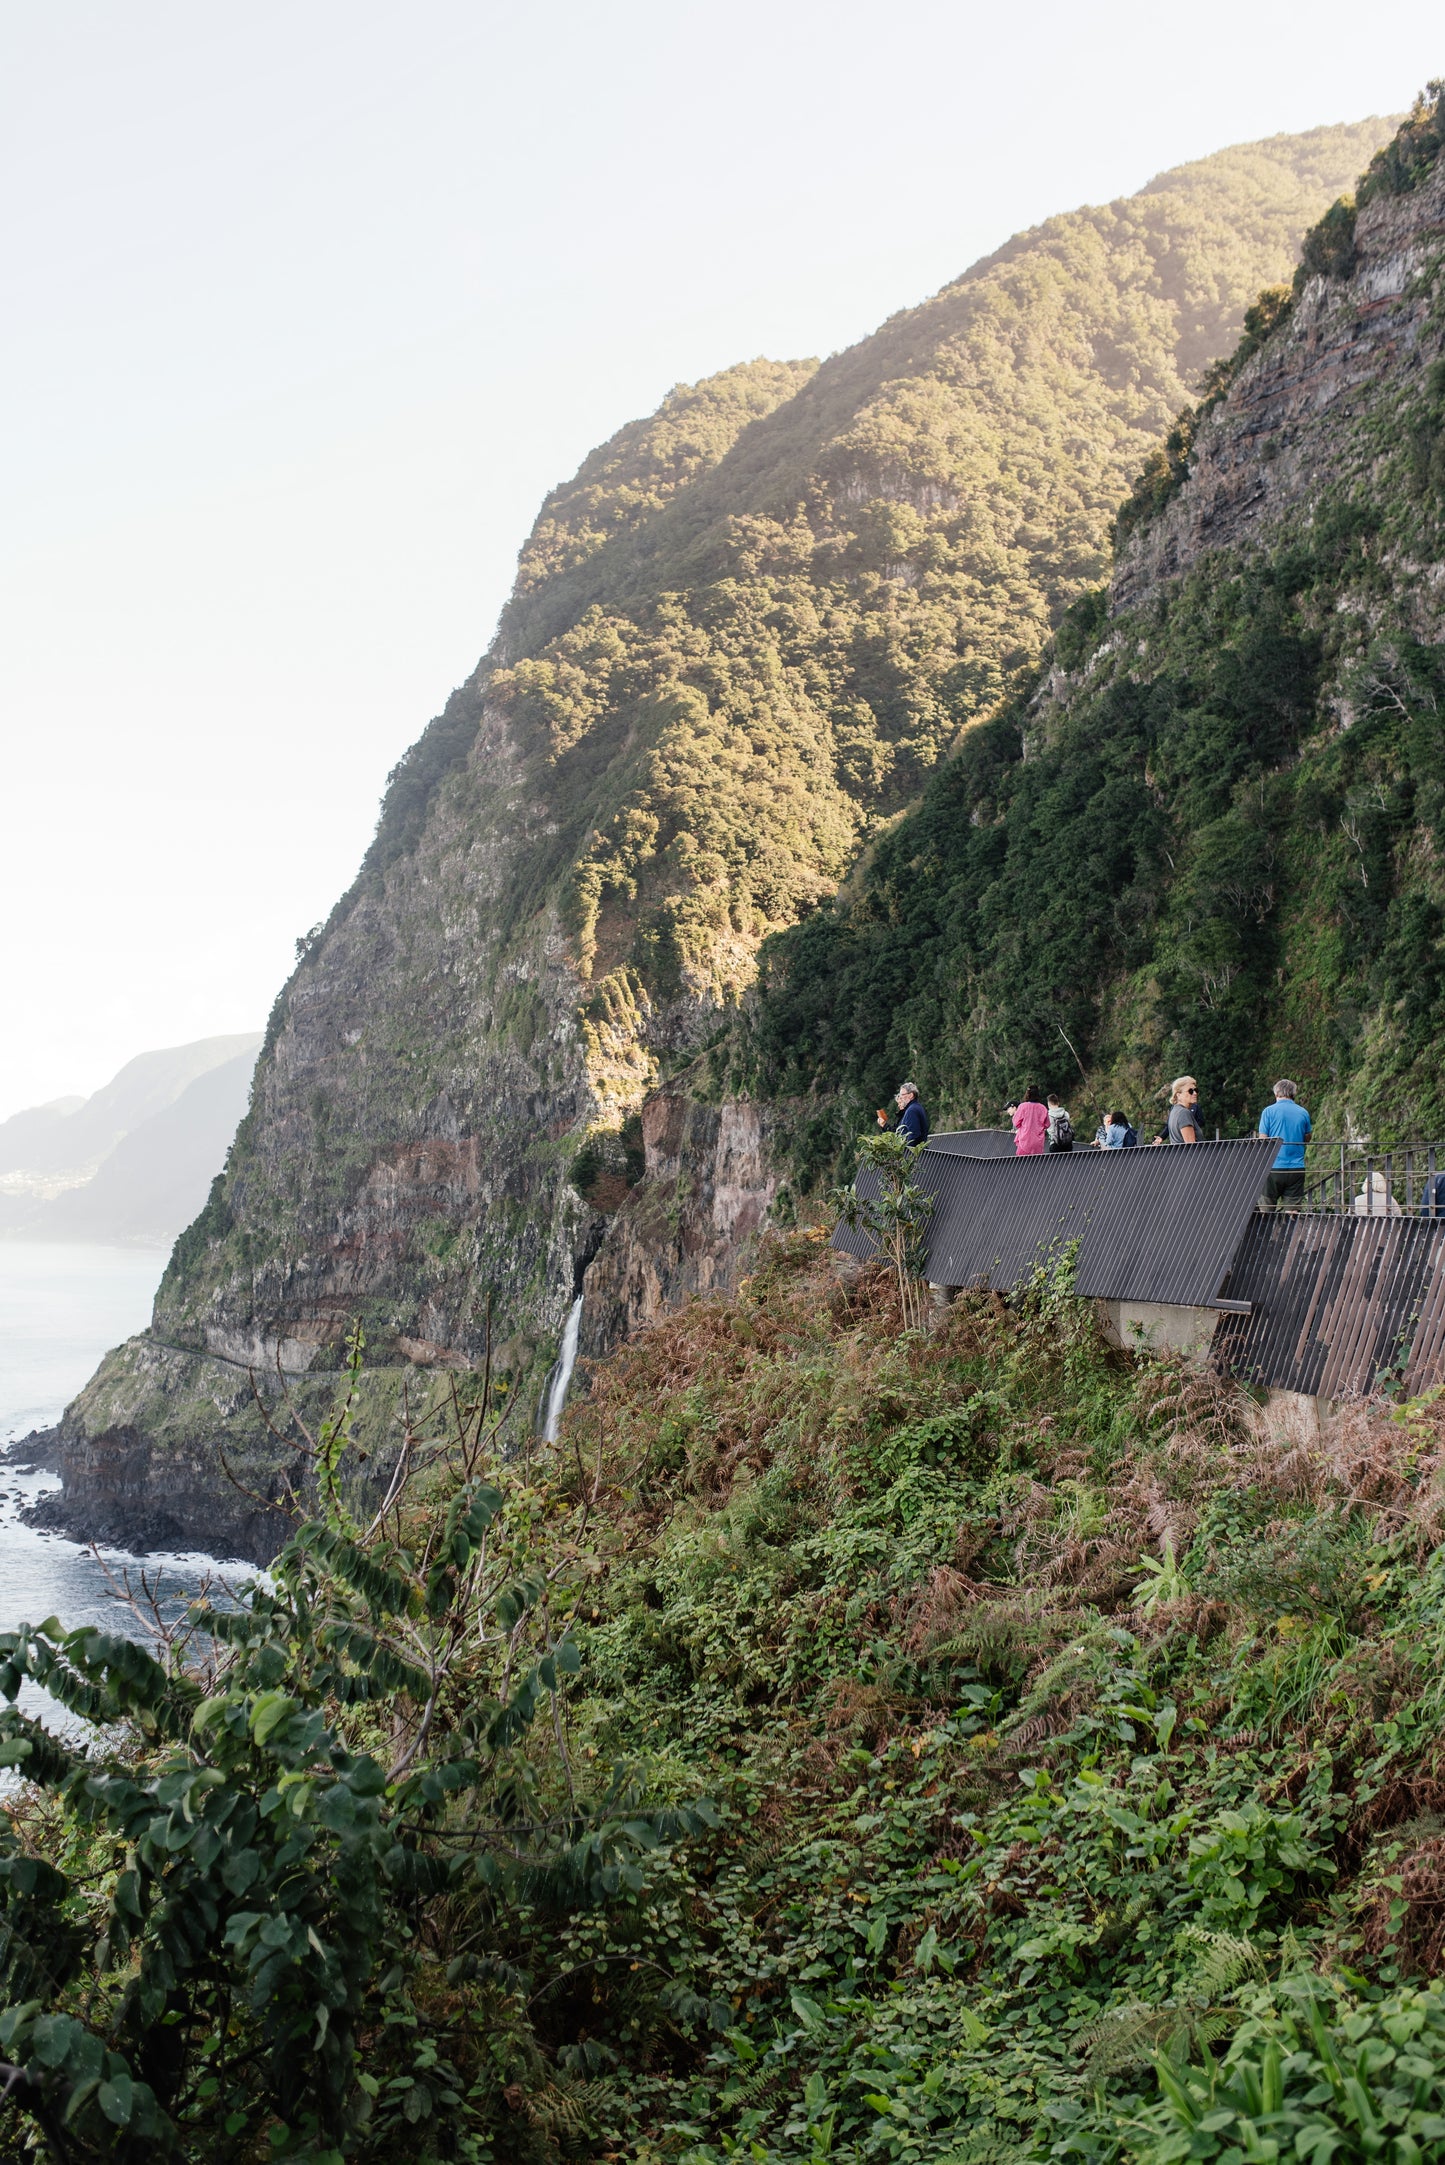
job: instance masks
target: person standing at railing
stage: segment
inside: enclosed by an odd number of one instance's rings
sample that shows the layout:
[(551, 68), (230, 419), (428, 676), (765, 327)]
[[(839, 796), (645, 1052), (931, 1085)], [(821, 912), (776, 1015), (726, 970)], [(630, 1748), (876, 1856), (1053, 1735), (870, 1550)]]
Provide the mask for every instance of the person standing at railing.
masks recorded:
[(1115, 1110), (1106, 1110), (1091, 1147), (1109, 1150), (1125, 1149), (1138, 1147), (1138, 1134), (1123, 1112)]
[[(920, 1149), (926, 1144), (930, 1131), (930, 1123), (916, 1084), (908, 1079), (900, 1085), (895, 1097), (895, 1102), (899, 1110), (899, 1118), (892, 1132), (897, 1133), (911, 1148)], [(879, 1128), (888, 1131), (888, 1116), (885, 1109), (880, 1108), (876, 1114)]]
[(1193, 1145), (1205, 1139), (1199, 1103), (1199, 1090), (1195, 1077), (1184, 1075), (1175, 1079), (1170, 1088), (1170, 1106), (1167, 1125), (1167, 1137), (1170, 1145)]
[(1017, 1104), (1009, 1107), (1008, 1111), (1015, 1137), (1015, 1151), (1018, 1156), (1044, 1154), (1049, 1125), (1048, 1106), (1041, 1093), (1031, 1085)]
[(1278, 1140), (1280, 1145), (1266, 1183), (1263, 1204), (1267, 1209), (1300, 1209), (1305, 1193), (1305, 1146), (1312, 1132), (1311, 1116), (1298, 1101), (1295, 1082), (1281, 1078), (1273, 1084), (1273, 1101), (1261, 1114), (1257, 1130), (1261, 1137)]

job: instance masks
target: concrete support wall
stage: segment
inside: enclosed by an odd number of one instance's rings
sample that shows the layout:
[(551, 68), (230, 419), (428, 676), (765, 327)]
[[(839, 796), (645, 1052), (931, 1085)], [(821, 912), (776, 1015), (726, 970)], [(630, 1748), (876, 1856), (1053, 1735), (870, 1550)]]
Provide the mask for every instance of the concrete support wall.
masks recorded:
[(1103, 1330), (1112, 1343), (1130, 1351), (1204, 1353), (1209, 1349), (1219, 1318), (1219, 1311), (1202, 1307), (1172, 1306), (1158, 1303), (1099, 1300), (1096, 1304)]

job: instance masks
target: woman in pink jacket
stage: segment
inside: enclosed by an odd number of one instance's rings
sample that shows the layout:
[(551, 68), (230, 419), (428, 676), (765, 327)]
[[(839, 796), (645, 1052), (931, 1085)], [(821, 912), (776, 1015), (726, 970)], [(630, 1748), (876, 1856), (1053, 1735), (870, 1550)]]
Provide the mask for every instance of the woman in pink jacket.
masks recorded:
[(1016, 1155), (1042, 1155), (1045, 1151), (1049, 1117), (1047, 1103), (1036, 1089), (1030, 1086), (1019, 1103), (1010, 1110), (1015, 1136)]

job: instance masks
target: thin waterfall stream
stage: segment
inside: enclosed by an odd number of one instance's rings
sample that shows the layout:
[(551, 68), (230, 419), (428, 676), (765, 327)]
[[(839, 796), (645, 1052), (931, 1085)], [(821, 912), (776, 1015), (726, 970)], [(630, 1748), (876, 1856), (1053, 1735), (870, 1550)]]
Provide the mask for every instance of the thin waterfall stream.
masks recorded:
[(547, 1395), (543, 1426), (543, 1439), (548, 1442), (557, 1441), (560, 1423), (577, 1358), (583, 1300), (579, 1294), (573, 1302), (565, 1325), (558, 1356)]

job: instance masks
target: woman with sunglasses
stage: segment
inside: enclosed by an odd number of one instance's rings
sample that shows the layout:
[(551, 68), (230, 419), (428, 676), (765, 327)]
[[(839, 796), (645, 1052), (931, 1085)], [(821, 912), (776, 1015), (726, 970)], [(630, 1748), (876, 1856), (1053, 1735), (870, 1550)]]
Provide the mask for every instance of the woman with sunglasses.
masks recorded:
[(1199, 1089), (1194, 1077), (1186, 1075), (1176, 1078), (1170, 1089), (1170, 1108), (1168, 1118), (1168, 1137), (1170, 1145), (1179, 1144), (1193, 1145), (1203, 1139), (1204, 1131), (1199, 1109)]

